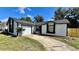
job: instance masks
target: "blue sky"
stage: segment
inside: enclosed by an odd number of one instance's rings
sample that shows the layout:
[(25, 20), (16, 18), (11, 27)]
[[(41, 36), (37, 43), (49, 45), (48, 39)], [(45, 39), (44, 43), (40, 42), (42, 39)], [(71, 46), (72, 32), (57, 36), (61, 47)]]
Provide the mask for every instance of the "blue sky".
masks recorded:
[(54, 13), (57, 8), (55, 7), (0, 7), (0, 19), (1, 21), (5, 21), (9, 18), (7, 17), (12, 17), (19, 18), (28, 16), (32, 18), (34, 21), (34, 16), (39, 15), (43, 16), (45, 21), (46, 21), (50, 19), (52, 19), (50, 18), (54, 16)]

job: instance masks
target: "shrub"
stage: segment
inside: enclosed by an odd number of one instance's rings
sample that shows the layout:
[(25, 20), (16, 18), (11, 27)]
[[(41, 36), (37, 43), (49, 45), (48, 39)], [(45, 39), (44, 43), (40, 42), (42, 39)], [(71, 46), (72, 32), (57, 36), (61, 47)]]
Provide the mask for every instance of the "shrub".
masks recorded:
[(17, 27), (16, 29), (18, 33), (19, 32), (23, 31), (26, 30), (21, 27)]

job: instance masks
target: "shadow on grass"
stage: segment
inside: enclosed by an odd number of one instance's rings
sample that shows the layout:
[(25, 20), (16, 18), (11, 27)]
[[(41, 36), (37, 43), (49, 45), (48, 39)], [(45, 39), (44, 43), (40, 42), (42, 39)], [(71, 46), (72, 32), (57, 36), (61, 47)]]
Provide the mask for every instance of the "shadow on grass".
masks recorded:
[(7, 36), (18, 37), (7, 32), (2, 32), (4, 31), (0, 32), (0, 34), (6, 35)]

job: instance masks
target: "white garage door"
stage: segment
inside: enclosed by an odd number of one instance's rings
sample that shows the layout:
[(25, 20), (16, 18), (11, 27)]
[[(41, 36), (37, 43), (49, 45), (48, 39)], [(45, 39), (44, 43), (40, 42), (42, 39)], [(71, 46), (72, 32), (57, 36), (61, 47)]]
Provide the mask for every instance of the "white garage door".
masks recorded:
[(31, 26), (21, 26), (25, 29), (22, 33), (22, 35), (27, 35), (31, 34)]
[(62, 36), (66, 36), (66, 34), (67, 24), (56, 24), (55, 31), (56, 33), (54, 34)]

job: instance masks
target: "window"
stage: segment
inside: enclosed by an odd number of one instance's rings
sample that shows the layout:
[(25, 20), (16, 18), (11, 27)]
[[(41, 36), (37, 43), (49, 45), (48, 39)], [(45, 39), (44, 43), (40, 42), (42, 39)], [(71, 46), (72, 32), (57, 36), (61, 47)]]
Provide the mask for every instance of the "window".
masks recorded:
[(51, 22), (50, 21), (47, 25), (47, 33), (55, 33), (55, 23)]

